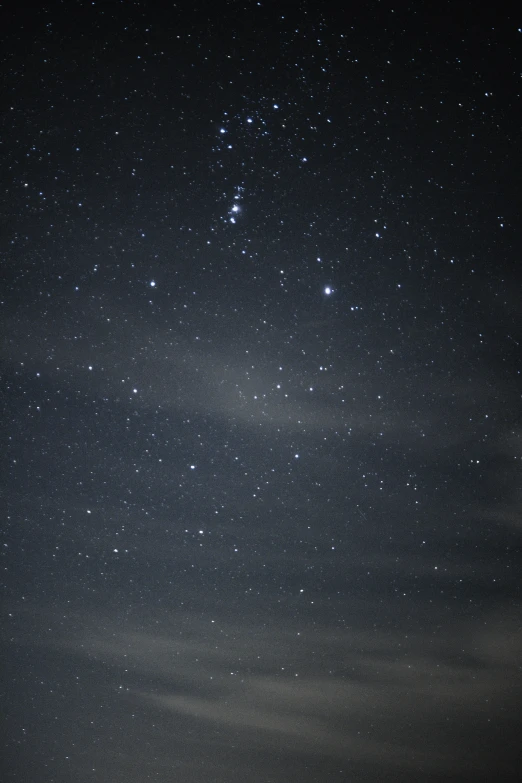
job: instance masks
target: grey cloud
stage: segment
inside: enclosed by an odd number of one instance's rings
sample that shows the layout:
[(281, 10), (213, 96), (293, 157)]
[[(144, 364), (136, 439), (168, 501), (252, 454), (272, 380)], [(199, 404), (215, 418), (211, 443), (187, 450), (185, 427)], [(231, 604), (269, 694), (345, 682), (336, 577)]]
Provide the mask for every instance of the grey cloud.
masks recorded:
[[(185, 621), (175, 615), (162, 622), (164, 633), (129, 624), (114, 623), (110, 616), (84, 618), (84, 631), (74, 638), (64, 639), (57, 646), (71, 654), (105, 662), (114, 680), (128, 683), (127, 700), (189, 719), (213, 728), (226, 738), (228, 730), (251, 745), (307, 755), (321, 754), (343, 762), (369, 763), (378, 759), (400, 770), (424, 769), (428, 774), (480, 773), (482, 750), (460, 747), (454, 738), (455, 726), (466, 725), (471, 738), (492, 720), (502, 725), (510, 738), (506, 714), (513, 714), (522, 695), (522, 681), (518, 664), (522, 654), (518, 609), (504, 609), (484, 619), (447, 628), (443, 634), (430, 640), (427, 631), (409, 639), (397, 631), (315, 628), (299, 636), (297, 623), (286, 628), (234, 625), (211, 620)], [(328, 670), (329, 661), (345, 660), (344, 675)], [(148, 690), (139, 685), (145, 676), (155, 684)], [(509, 772), (509, 763), (499, 760), (499, 771)]]
[[(375, 437), (380, 433), (416, 446), (423, 451), (430, 447), (447, 448), (469, 441), (468, 410), (486, 410), (490, 401), (501, 392), (484, 378), (473, 378), (473, 402), (470, 401), (470, 381), (457, 366), (451, 377), (439, 375), (436, 367), (401, 367), (399, 372), (380, 374), (378, 367), (368, 370), (368, 358), (350, 354), (350, 347), (346, 346), (346, 360), (321, 374), (320, 384), (308, 380), (318, 368), (318, 359), (300, 355), (296, 346), (280, 374), (277, 333), (269, 334), (263, 343), (251, 345), (237, 337), (232, 346), (222, 338), (218, 346), (211, 338), (203, 340), (189, 339), (180, 332), (159, 327), (144, 333), (142, 320), (109, 302), (102, 311), (91, 310), (83, 315), (83, 327), (79, 334), (69, 333), (64, 324), (48, 324), (43, 332), (40, 320), (27, 318), (23, 327), (19, 318), (5, 345), (6, 354), (14, 360), (30, 356), (32, 364), (52, 379), (60, 366), (59, 383), (81, 388), (125, 405), (131, 398), (133, 407), (161, 409), (166, 414), (177, 410), (187, 416), (205, 413), (227, 422), (233, 421), (260, 433), (277, 430), (292, 435), (317, 435), (334, 431), (345, 433), (351, 430), (354, 437)], [(332, 400), (330, 394), (341, 386), (344, 391)], [(291, 384), (286, 383), (289, 373), (295, 377)], [(120, 354), (117, 347), (123, 345), (126, 351)], [(135, 398), (132, 393), (133, 386), (139, 390)], [(282, 379), (281, 390), (275, 388)], [(339, 404), (339, 395), (346, 399)]]

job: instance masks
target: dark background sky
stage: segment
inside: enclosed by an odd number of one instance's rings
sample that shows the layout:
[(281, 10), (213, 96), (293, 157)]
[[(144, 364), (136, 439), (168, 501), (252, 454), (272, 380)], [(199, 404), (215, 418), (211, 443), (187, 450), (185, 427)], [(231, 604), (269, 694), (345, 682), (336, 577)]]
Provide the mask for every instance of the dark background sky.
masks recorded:
[(517, 713), (522, 693), (521, 590), (520, 245), (522, 18), (472, 3), (256, 3), (73, 2), (4, 7), (2, 26), (1, 262), (3, 321), (3, 469), (6, 509), (3, 521), (3, 780), (15, 783), (229, 783), (515, 781), (521, 728)]

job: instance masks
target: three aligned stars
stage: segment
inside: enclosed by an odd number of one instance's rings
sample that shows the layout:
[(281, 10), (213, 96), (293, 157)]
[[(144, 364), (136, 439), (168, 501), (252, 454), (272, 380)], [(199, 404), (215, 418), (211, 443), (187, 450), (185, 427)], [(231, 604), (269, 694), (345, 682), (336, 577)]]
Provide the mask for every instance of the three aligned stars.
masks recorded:
[(236, 192), (233, 198), (233, 204), (229, 212), (229, 222), (235, 225), (236, 221), (236, 216), (240, 213), (241, 209), (240, 202), (241, 196), (244, 190), (242, 186), (236, 188)]

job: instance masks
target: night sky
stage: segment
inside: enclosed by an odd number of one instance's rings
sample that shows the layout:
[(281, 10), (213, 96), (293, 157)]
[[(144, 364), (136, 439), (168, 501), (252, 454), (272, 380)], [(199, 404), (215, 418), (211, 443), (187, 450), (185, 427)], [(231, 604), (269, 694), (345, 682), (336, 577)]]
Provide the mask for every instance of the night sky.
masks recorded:
[(522, 692), (521, 312), (520, 275), (522, 17), (466, 2), (269, 3), (263, 2), (66, 2), (10, 5), (2, 10), (1, 239), (3, 485), (2, 780), (11, 783), (310, 783), (517, 780)]

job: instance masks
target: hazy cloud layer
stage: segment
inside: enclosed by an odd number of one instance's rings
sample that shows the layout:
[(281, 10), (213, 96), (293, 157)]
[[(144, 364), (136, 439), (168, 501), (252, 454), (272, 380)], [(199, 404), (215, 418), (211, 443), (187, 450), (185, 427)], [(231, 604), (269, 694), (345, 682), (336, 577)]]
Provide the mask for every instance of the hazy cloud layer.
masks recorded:
[[(168, 741), (169, 730), (202, 763), (212, 765), (218, 747), (222, 759), (230, 748), (238, 748), (238, 753), (281, 754), (283, 766), (293, 758), (297, 768), (321, 758), (358, 778), (370, 764), (376, 776), (391, 774), (398, 780), (416, 780), (420, 768), (429, 780), (451, 775), (480, 776), (484, 764), (491, 764), (493, 748), (481, 746), (481, 737), (494, 726), (503, 742), (504, 756), (496, 761), (499, 778), (508, 779), (515, 774), (517, 735), (513, 715), (522, 696), (520, 607), (499, 608), (493, 614), (484, 616), (483, 621), (454, 622), (437, 633), (360, 628), (301, 625), (290, 619), (287, 626), (234, 624), (209, 615), (202, 619), (164, 612), (156, 617), (127, 619), (118, 614), (76, 616), (76, 631), (60, 638), (60, 611), (45, 611), (38, 622), (53, 627), (48, 646), (65, 657), (65, 669), (79, 673), (77, 701), (87, 700), (86, 687), (113, 708), (124, 723), (131, 714), (136, 720), (123, 746), (139, 743), (144, 747), (161, 745), (156, 726)], [(214, 774), (219, 781), (235, 774), (235, 762), (231, 761)], [(90, 670), (89, 684), (82, 685), (84, 669)], [(128, 780), (138, 780), (141, 773), (133, 771)], [(172, 716), (171, 730), (165, 720), (166, 713)], [(197, 764), (180, 758), (175, 764)], [(354, 615), (360, 617), (360, 606), (354, 605)]]

